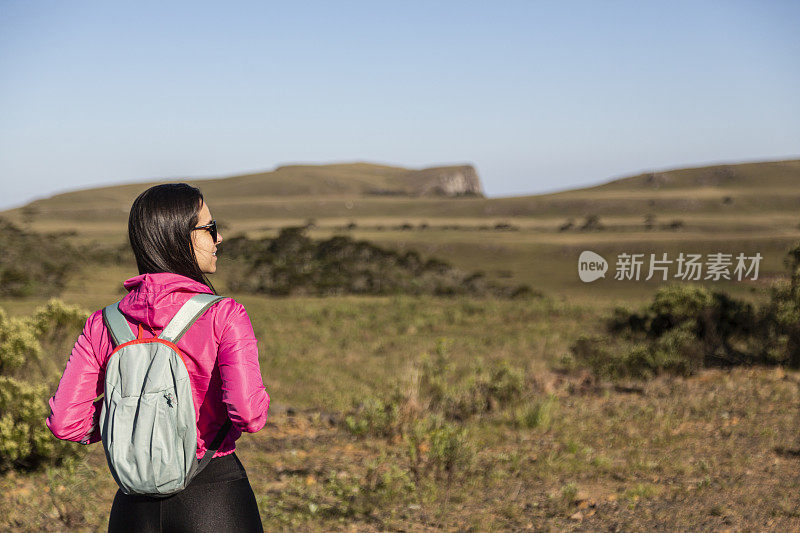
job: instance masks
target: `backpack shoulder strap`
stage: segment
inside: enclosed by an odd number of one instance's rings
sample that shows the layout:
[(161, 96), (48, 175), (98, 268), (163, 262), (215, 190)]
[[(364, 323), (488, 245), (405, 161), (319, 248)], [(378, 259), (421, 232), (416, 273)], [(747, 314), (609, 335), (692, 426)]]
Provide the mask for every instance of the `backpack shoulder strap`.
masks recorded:
[(114, 302), (103, 309), (102, 313), (104, 322), (110, 332), (115, 345), (116, 346), (136, 339), (127, 321), (118, 308), (119, 302)]
[(161, 339), (176, 343), (197, 319), (212, 305), (218, 301), (225, 298), (222, 296), (205, 293), (199, 293), (190, 298), (179, 310), (165, 327), (159, 337)]

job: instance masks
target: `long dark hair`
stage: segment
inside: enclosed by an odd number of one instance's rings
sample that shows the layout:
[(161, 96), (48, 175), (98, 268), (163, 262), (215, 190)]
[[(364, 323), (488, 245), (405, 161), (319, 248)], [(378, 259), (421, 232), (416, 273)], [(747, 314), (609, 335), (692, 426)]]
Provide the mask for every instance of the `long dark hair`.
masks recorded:
[(128, 232), (130, 243), (138, 265), (139, 274), (168, 272), (182, 275), (204, 284), (216, 294), (215, 290), (197, 263), (191, 237), (191, 230), (197, 225), (203, 198), (201, 190), (185, 183), (172, 183), (154, 186), (141, 193), (132, 204), (129, 217)]

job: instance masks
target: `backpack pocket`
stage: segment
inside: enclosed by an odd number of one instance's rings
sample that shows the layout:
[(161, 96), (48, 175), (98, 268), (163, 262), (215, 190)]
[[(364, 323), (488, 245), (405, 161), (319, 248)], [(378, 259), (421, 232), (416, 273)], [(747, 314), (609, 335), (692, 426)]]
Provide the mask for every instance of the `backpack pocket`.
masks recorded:
[(176, 430), (176, 406), (174, 389), (138, 395), (122, 397), (114, 393), (109, 404), (105, 444), (110, 466), (119, 484), (130, 493), (169, 494), (180, 488), (185, 476), (183, 466), (185, 453)]
[(148, 402), (146, 396), (119, 396), (115, 391), (109, 403), (105, 442), (109, 465), (116, 474), (117, 481), (129, 492), (146, 492), (153, 488), (151, 467), (148, 460), (149, 439), (156, 416), (156, 405)]
[(183, 466), (185, 462), (183, 440), (179, 435), (177, 429), (177, 422), (178, 414), (175, 387), (153, 394), (156, 402), (156, 413), (151, 443), (151, 450), (150, 455), (152, 459), (153, 476), (157, 492), (164, 493), (172, 493), (181, 486), (185, 477)]

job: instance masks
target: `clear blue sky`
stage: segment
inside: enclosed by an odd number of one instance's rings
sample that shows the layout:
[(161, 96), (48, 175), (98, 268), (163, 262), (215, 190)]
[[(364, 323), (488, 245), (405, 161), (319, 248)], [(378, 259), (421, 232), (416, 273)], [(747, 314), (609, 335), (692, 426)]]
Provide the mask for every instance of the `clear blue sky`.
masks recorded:
[(476, 165), (488, 196), (544, 192), (599, 182), (640, 171), (710, 163), (800, 157), (800, 1), (584, 2), (246, 2), (159, 1), (111, 2), (0, 0), (0, 209), (69, 189), (123, 182), (217, 176), (269, 169), (283, 163), (363, 160), (414, 167), (467, 162)]

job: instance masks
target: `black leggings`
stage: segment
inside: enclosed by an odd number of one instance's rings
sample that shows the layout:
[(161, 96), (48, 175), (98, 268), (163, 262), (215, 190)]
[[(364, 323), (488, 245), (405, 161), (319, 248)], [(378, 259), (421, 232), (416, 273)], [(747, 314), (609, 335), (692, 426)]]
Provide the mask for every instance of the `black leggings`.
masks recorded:
[(112, 505), (109, 521), (108, 533), (127, 532), (155, 533), (170, 532), (180, 533), (209, 532), (219, 533), (228, 532), (263, 532), (262, 526), (256, 499), (242, 464), (234, 452), (224, 456), (213, 458), (205, 468), (192, 480), (187, 488), (176, 494), (165, 498), (154, 498), (142, 495), (127, 495), (118, 489)]

